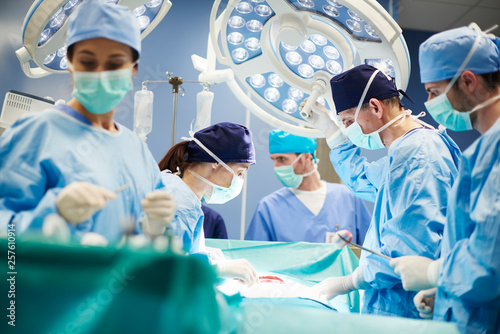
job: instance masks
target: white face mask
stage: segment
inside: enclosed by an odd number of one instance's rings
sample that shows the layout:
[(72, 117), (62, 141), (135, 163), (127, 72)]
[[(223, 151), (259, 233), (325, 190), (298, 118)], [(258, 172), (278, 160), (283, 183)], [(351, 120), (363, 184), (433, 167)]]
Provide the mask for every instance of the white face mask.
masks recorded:
[(227, 188), (217, 185), (206, 179), (193, 171), (188, 169), (187, 171), (199, 179), (213, 187), (212, 193), (209, 195), (207, 194), (201, 199), (205, 202), (209, 204), (223, 204), (236, 197), (240, 194), (244, 184), (243, 178), (237, 176), (233, 170), (225, 163), (198, 140), (199, 139), (194, 138), (194, 134), (190, 131), (191, 138), (184, 138), (182, 139), (193, 140), (204, 150), (220, 164), (229, 171), (233, 174), (231, 185)]
[(364, 134), (357, 120), (359, 114), (364, 100), (373, 81), (380, 70), (376, 70), (372, 75), (367, 83), (359, 102), (355, 114), (354, 119), (354, 123), (345, 129), (345, 133), (353, 144), (359, 147), (368, 149), (373, 150), (380, 149), (385, 147), (381, 140), (379, 133), (387, 128), (400, 119), (407, 116), (409, 113), (405, 111), (404, 113), (396, 117), (386, 124), (377, 130), (369, 134)]

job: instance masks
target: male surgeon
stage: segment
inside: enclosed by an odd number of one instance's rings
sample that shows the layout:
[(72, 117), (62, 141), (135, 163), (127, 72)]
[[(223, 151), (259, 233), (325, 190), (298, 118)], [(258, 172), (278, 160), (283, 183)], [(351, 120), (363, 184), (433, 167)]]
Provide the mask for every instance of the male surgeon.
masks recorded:
[[(324, 132), (331, 150), (330, 156), (333, 166), (345, 184), (359, 197), (374, 201), (375, 205), (371, 223), (363, 246), (390, 257), (396, 257), (404, 255), (420, 255), (435, 259), (439, 258), (441, 238), (446, 217), (446, 204), (447, 194), (458, 174), (457, 167), (460, 157), (460, 151), (454, 142), (443, 132), (439, 131), (420, 121), (401, 105), (399, 96), (402, 91), (397, 89), (393, 78), (370, 65), (360, 65), (332, 78), (330, 82), (336, 111), (345, 127), (344, 132), (328, 115), (327, 110), (316, 104), (311, 116), (307, 118), (311, 124)], [(362, 313), (418, 318), (419, 314), (413, 303), (415, 292), (404, 291), (400, 278), (391, 267), (388, 259), (362, 251), (359, 267), (350, 275), (342, 277), (330, 277), (312, 288), (319, 294), (324, 294), (329, 298), (358, 289), (365, 289)], [(361, 156), (359, 146), (369, 149), (388, 148), (388, 155), (370, 164)]]
[(481, 135), (463, 154), (458, 177), (449, 196), (446, 226), (444, 232), (440, 259), (436, 261), (428, 257), (406, 256), (391, 260), (391, 264), (400, 275), (406, 290), (434, 289), (419, 292), (415, 299), (415, 303), (424, 318), (432, 318), (432, 304), (434, 304), (433, 320), (454, 322), (462, 333), (500, 333), (500, 57), (500, 39), (482, 32), (474, 23), (469, 26), (450, 30), (432, 36), (420, 46), (419, 57), (421, 79), (428, 93), (427, 109), (437, 122), (454, 131), (478, 130)]
[(274, 173), (284, 187), (265, 197), (259, 202), (244, 239), (251, 240), (278, 241), (289, 242), (296, 241), (317, 242), (321, 243), (333, 241), (336, 232), (340, 230), (347, 230), (351, 232), (354, 242), (362, 243), (370, 222), (370, 215), (362, 200), (355, 197), (346, 186), (321, 180), (317, 170), (315, 153), (317, 145), (316, 139), (297, 136), (278, 129), (271, 131), (269, 135), (269, 150), (271, 158), (274, 162)]

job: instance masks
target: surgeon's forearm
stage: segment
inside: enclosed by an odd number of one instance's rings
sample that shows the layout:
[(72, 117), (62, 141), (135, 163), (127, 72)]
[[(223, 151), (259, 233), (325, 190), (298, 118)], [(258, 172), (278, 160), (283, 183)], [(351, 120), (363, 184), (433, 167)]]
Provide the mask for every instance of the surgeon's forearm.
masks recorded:
[(368, 179), (367, 172), (370, 166), (370, 165), (365, 158), (360, 156), (360, 149), (355, 146), (349, 141), (330, 151), (330, 160), (335, 170), (345, 185), (359, 198), (374, 202), (377, 193), (377, 189), (373, 183)]

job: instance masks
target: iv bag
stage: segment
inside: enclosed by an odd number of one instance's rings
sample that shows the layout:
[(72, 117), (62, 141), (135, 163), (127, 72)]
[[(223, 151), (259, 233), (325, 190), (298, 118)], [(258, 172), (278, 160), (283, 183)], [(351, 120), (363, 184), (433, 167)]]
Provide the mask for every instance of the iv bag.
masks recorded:
[(153, 111), (153, 92), (148, 90), (140, 90), (135, 93), (134, 102), (134, 112), (133, 131), (144, 141), (146, 141), (146, 136), (150, 133), (152, 129)]

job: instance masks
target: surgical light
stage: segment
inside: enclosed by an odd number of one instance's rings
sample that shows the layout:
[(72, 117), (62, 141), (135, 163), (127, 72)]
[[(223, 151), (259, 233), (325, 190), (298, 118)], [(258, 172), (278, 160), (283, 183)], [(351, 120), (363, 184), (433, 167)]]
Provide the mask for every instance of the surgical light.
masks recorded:
[[(311, 129), (300, 115), (299, 106), (308, 98), (303, 111), (306, 115), (315, 100), (335, 112), (329, 85), (331, 77), (360, 64), (370, 64), (395, 77), (398, 88), (406, 89), (409, 77), (410, 62), (407, 48), (401, 29), (389, 14), (374, 0), (215, 0), (211, 11), (209, 42), (206, 61), (201, 62), (198, 55), (195, 66), (200, 72), (199, 80), (213, 83), (226, 82), (233, 93), (245, 107), (266, 122), (289, 132), (299, 135), (318, 137), (323, 135), (317, 130)], [(218, 63), (229, 67), (222, 70), (216, 69)]]
[[(68, 18), (80, 4), (87, 0), (35, 0), (24, 20), (22, 36), (24, 46), (15, 52), (27, 77), (42, 77), (54, 73), (65, 73), (67, 68), (65, 37), (67, 28)], [(141, 31), (141, 37), (145, 38), (158, 24), (170, 9), (171, 5), (170, 0), (110, 0), (106, 2), (127, 6), (137, 18)], [(37, 66), (31, 68), (31, 61)]]

